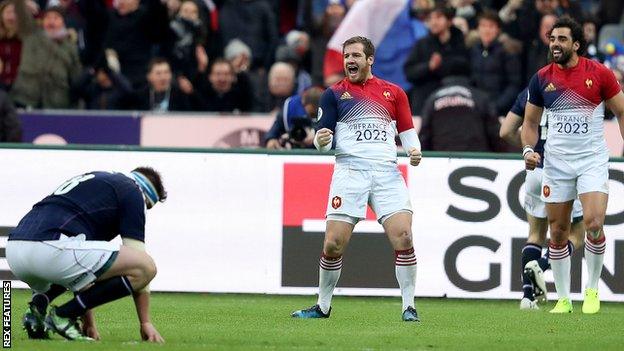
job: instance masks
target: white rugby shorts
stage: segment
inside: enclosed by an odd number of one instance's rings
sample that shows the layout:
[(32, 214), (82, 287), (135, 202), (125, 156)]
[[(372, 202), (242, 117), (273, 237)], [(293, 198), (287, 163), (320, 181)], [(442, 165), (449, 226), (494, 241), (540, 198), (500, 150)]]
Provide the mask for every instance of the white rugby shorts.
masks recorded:
[[(525, 184), (525, 192), (524, 207), (527, 214), (537, 218), (547, 218), (547, 214), (545, 204), (541, 197), (543, 172), (542, 168), (536, 168), (532, 171), (526, 171)], [(582, 217), (583, 215), (581, 202), (580, 204), (578, 197), (574, 199), (572, 214), (572, 218)]]
[(561, 158), (545, 154), (541, 196), (543, 201), (555, 203), (569, 201), (575, 199), (578, 195), (590, 192), (600, 192), (608, 194), (609, 169), (608, 158), (608, 154), (601, 154), (583, 157), (573, 158)]
[(73, 291), (79, 291), (94, 281), (111, 266), (120, 248), (119, 244), (106, 241), (86, 241), (84, 233), (74, 237), (61, 236), (58, 240), (42, 241), (8, 240), (6, 248), (6, 256), (10, 269), (16, 277), (25, 282), (36, 292), (43, 293), (50, 289), (51, 284), (57, 284), (65, 287)]
[(378, 222), (382, 223), (389, 215), (399, 212), (412, 212), (408, 189), (400, 171), (396, 166), (373, 169), (356, 169), (349, 166), (336, 164), (332, 178), (330, 189), (326, 214), (328, 219), (338, 219), (345, 215), (350, 217), (354, 220), (352, 224), (366, 218), (367, 205), (371, 206), (377, 217)]

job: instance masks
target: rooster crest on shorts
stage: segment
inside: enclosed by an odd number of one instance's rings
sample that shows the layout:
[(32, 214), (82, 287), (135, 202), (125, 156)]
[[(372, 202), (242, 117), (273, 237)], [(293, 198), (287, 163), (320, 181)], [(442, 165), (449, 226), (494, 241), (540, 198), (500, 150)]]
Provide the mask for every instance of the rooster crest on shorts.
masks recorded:
[(342, 202), (341, 197), (337, 196), (336, 196), (332, 198), (332, 206), (334, 209), (338, 209), (341, 206)]
[(551, 191), (549, 186), (548, 185), (544, 185), (543, 188), (543, 193), (545, 197), (549, 197)]

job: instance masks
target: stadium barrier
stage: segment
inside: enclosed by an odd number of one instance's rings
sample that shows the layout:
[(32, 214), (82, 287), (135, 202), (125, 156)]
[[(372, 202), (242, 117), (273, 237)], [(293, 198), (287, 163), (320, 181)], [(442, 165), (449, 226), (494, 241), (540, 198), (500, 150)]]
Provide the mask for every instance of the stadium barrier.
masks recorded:
[[(297, 294), (316, 294), (318, 263), (324, 228), (324, 214), (334, 158), (309, 152), (290, 153), (235, 150), (68, 146), (32, 146), (16, 144), (0, 145), (0, 179), (0, 246), (6, 245), (6, 235), (33, 204), (48, 194), (67, 178), (89, 170), (111, 170), (128, 171), (138, 165), (150, 165), (161, 171), (169, 194), (168, 201), (147, 212), (147, 249), (158, 264), (158, 274), (150, 287), (155, 291)], [(528, 227), (522, 210), (524, 173), (521, 159), (517, 156), (485, 154), (453, 154), (427, 153), (420, 167), (408, 167), (406, 158), (400, 158), (400, 166), (407, 180), (414, 212), (413, 230), (418, 266), (417, 295), (462, 298), (518, 298), (520, 294), (520, 252), (526, 238)], [(344, 258), (344, 267), (337, 294), (352, 295), (399, 296), (394, 276), (393, 251), (370, 210), (367, 219), (359, 224)], [(611, 164), (610, 199), (606, 227), (607, 247), (600, 286), (602, 300), (624, 302), (624, 162), (615, 158)], [(583, 262), (578, 254), (573, 259), (572, 298), (580, 298), (583, 282)], [(0, 257), (0, 279), (11, 279), (6, 260)], [(14, 287), (24, 287), (23, 283), (14, 282)]]
[[(207, 113), (180, 113), (158, 114), (142, 111), (106, 111), (62, 110), (32, 110), (19, 112), (24, 131), (23, 142), (53, 145), (78, 144), (128, 145), (138, 145), (152, 147), (191, 147), (214, 148), (262, 148), (265, 134), (272, 126), (275, 116), (270, 114), (256, 114), (234, 115)], [(621, 156), (624, 146), (616, 120), (607, 120), (605, 124), (605, 137), (612, 156)], [(414, 117), (415, 130), (420, 131), (421, 117)]]

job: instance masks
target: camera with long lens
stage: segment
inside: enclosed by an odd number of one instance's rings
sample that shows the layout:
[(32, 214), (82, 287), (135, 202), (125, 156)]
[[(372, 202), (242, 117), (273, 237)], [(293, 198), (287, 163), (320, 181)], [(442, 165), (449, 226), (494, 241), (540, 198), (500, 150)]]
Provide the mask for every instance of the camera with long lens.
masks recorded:
[(300, 116), (292, 119), (292, 125), (289, 131), (280, 138), (280, 142), (283, 147), (298, 148), (304, 148), (309, 147), (304, 142), (308, 134), (308, 130), (313, 127), (311, 119), (306, 116)]

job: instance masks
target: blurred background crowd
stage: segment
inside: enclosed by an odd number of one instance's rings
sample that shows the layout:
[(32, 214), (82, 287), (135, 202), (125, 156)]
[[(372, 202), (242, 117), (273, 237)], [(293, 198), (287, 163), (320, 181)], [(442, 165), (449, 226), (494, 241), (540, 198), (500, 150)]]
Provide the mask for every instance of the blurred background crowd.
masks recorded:
[[(408, 93), (414, 115), (423, 117), (422, 139), (424, 149), (436, 149), (427, 129), (440, 111), (434, 95), (444, 87), (461, 86), (475, 98), (452, 113), (467, 115), (466, 123), (483, 123), (486, 141), (481, 151), (503, 151), (507, 148), (499, 143), (496, 118), (505, 115), (532, 75), (548, 62), (548, 31), (558, 16), (568, 15), (582, 23), (588, 46), (586, 56), (604, 63), (621, 79), (624, 68), (624, 0), (197, 0), (2, 0), (0, 6), (0, 108), (6, 104), (27, 109), (141, 110), (158, 112), (175, 111), (203, 111), (233, 113), (260, 112), (280, 113), (267, 138), (267, 147), (279, 148), (274, 139), (294, 126), (284, 115), (313, 116), (322, 89), (343, 78), (339, 44), (351, 35), (360, 34), (370, 37), (378, 48), (373, 74), (400, 85)], [(11, 139), (0, 134), (0, 141)]]

